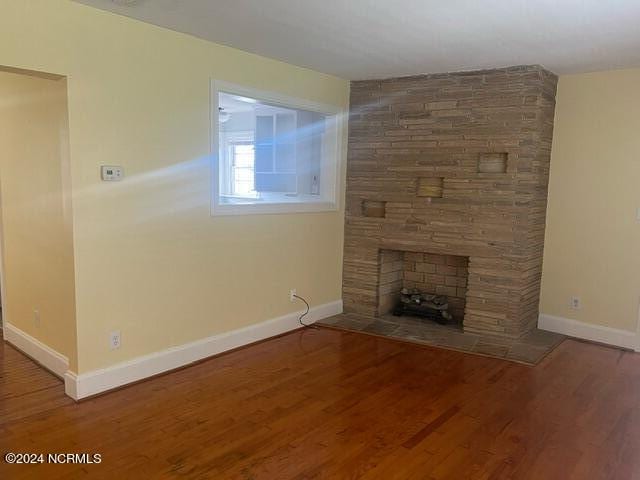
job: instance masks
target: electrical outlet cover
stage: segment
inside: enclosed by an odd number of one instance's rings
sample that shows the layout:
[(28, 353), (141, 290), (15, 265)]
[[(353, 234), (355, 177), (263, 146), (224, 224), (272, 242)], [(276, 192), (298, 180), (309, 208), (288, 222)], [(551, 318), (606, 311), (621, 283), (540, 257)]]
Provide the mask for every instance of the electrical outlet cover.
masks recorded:
[(113, 350), (120, 348), (121, 344), (121, 335), (120, 331), (114, 331), (110, 333), (110, 349)]

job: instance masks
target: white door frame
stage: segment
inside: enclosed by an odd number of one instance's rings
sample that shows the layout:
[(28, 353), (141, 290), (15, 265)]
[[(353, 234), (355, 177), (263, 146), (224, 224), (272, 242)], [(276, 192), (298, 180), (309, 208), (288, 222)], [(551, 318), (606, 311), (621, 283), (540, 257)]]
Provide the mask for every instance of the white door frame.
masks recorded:
[[(3, 219), (2, 207), (3, 208), (1, 184), (0, 185), (0, 297), (1, 319), (0, 326), (2, 327), (3, 337), (4, 338), (6, 334), (5, 326), (7, 323), (7, 316), (5, 306), (6, 299), (4, 273), (5, 270), (4, 265), (4, 242)], [(2, 174), (1, 167), (0, 169), (0, 179)]]

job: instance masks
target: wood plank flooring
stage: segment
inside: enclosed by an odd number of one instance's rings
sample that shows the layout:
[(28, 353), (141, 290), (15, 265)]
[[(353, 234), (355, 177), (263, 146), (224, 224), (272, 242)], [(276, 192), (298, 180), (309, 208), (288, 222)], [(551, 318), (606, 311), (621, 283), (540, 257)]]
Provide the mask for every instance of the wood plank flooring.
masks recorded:
[(67, 479), (90, 478), (145, 479), (167, 478), (184, 479), (543, 479), (640, 479), (640, 355), (567, 339), (536, 367), (354, 333), (323, 329), (302, 330), (211, 359), (200, 364), (77, 404), (63, 395), (63, 384), (8, 345), (0, 345), (0, 452), (101, 453), (103, 463), (90, 465), (0, 465), (0, 479)]

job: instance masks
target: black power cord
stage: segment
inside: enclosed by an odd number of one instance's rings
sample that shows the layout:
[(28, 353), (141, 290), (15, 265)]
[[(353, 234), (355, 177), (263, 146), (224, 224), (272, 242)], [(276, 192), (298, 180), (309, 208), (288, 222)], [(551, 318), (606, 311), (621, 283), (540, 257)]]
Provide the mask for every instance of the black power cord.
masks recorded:
[(309, 314), (310, 308), (309, 303), (302, 297), (295, 294), (294, 293), (293, 297), (298, 299), (302, 301), (306, 306), (306, 311), (300, 316), (298, 320), (301, 326), (308, 328), (316, 328), (311, 325), (312, 324), (307, 324), (302, 321), (303, 318)]

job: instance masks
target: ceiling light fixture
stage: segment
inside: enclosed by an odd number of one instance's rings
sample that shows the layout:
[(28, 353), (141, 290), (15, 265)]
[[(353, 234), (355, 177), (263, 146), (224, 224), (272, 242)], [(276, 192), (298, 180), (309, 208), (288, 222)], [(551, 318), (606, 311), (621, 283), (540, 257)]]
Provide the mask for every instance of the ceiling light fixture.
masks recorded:
[(225, 123), (229, 120), (231, 116), (229, 112), (225, 111), (226, 110), (222, 107), (219, 107), (219, 122), (221, 123)]
[(254, 104), (258, 103), (259, 102), (255, 99), (247, 97), (236, 95), (232, 97), (234, 98), (234, 99), (245, 103)]

